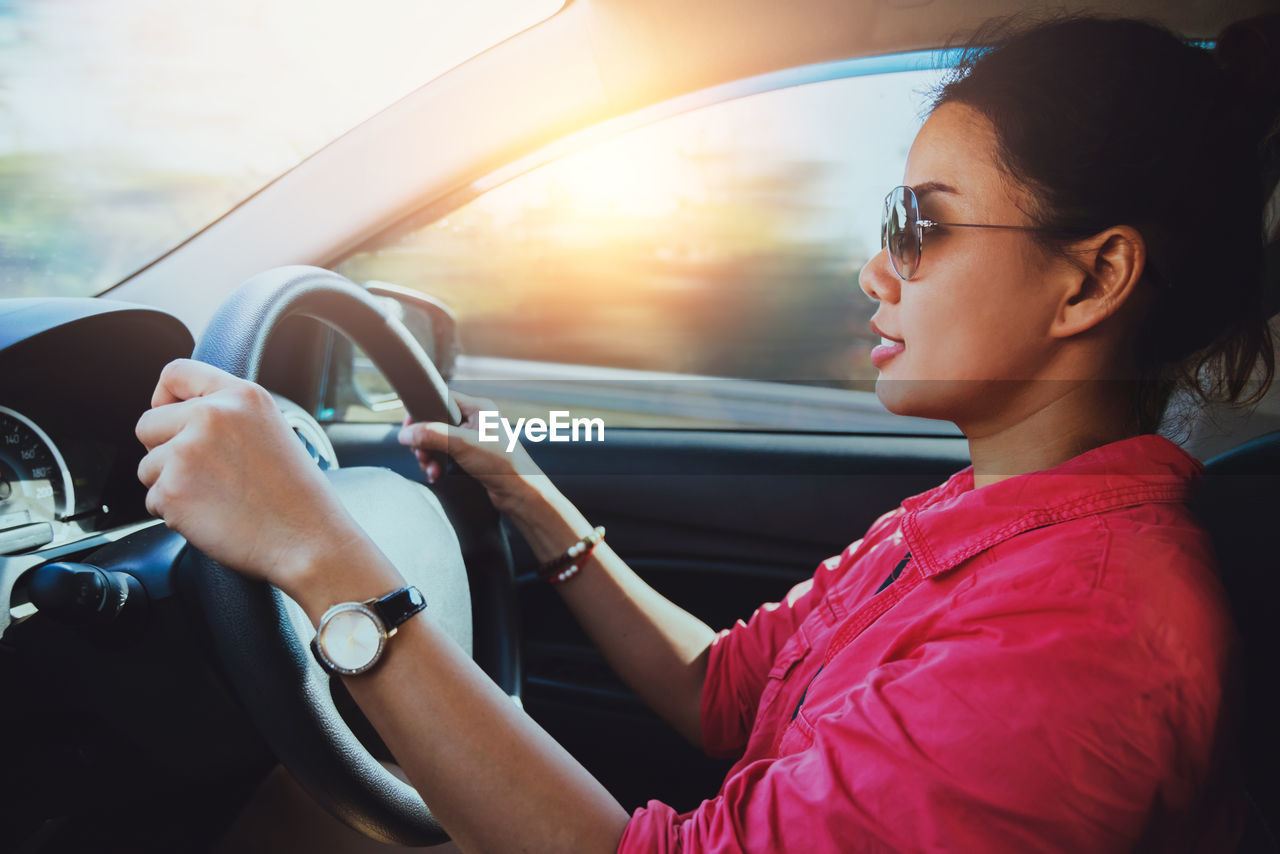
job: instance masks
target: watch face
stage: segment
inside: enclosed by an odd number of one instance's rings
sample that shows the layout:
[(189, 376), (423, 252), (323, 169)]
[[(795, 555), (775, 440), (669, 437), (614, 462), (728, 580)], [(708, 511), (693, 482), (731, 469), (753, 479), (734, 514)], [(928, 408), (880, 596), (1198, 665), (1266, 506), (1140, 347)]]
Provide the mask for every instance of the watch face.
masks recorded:
[(377, 661), (385, 641), (381, 623), (371, 609), (359, 604), (349, 603), (332, 610), (321, 622), (318, 639), (318, 644), (325, 658), (340, 672), (355, 673), (366, 669)]

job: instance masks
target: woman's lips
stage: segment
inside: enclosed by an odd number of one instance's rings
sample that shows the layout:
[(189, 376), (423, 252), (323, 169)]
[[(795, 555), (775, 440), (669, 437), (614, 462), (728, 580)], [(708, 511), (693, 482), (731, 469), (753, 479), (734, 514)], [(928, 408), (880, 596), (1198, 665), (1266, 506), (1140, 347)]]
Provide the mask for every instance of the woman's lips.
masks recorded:
[(881, 337), (881, 344), (873, 348), (870, 354), (870, 360), (877, 369), (881, 369), (886, 363), (905, 349), (905, 342), (887, 335), (879, 327), (873, 318), (869, 324), (873, 333)]
[(873, 348), (870, 354), (870, 360), (877, 369), (882, 369), (886, 363), (905, 349), (904, 343), (886, 340), (883, 343)]

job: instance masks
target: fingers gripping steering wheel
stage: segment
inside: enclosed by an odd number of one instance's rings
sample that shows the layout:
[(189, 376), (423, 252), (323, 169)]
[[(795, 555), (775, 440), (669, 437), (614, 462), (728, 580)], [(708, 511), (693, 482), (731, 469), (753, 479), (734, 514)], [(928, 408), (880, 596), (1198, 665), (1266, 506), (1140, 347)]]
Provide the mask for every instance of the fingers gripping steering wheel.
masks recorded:
[[(189, 547), (177, 570), (196, 592), (221, 661), (238, 696), (276, 756), (315, 800), (344, 822), (373, 838), (404, 845), (433, 845), (448, 839), (417, 792), (386, 769), (353, 733), (336, 708), (329, 680), (307, 649), (314, 630), (302, 610), (270, 585), (249, 580)], [(422, 589), (428, 603), (427, 616), (450, 634), (509, 695), (517, 697), (521, 678), (511, 556), (496, 513), (480, 484), (458, 471), (443, 480), (439, 492), (443, 501), (422, 485), (380, 468), (346, 468), (326, 473), (344, 505), (408, 581)], [(320, 320), (347, 335), (373, 360), (400, 395), (414, 420), (461, 421), (439, 374), (419, 344), (362, 289), (338, 274), (319, 268), (296, 266), (267, 271), (242, 284), (218, 310), (196, 347), (194, 357), (248, 380), (256, 380), (267, 340), (282, 320), (300, 315)]]

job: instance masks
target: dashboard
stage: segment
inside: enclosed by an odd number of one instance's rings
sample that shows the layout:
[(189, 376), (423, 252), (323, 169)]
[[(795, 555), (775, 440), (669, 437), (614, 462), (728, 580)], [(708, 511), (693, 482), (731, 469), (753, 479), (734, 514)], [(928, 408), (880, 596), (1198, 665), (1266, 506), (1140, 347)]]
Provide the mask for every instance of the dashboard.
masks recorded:
[[(193, 337), (176, 317), (154, 309), (105, 299), (0, 299), (0, 599), (0, 682), (8, 692), (0, 706), (0, 732), (7, 734), (0, 810), (1, 850), (80, 851), (202, 851), (198, 840), (216, 839), (275, 760), (229, 688), (193, 597), (178, 595), (178, 563), (186, 541), (149, 516), (136, 470), (145, 450), (133, 433), (166, 363), (192, 353)], [(58, 581), (48, 614), (38, 619), (33, 586), (36, 577)], [(38, 577), (40, 567), (61, 569)]]
[(135, 474), (144, 450), (132, 432), (138, 417), (147, 408), (160, 370), (168, 361), (191, 354), (193, 343), (189, 332), (176, 318), (150, 308), (99, 299), (0, 299), (0, 558), (57, 546), (146, 519), (145, 492)]

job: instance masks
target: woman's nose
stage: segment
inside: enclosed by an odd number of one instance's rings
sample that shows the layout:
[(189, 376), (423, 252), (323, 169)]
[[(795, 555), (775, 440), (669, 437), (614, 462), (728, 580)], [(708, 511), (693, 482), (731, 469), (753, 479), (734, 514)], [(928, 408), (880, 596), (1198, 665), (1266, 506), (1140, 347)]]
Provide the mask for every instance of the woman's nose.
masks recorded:
[(892, 268), (887, 250), (883, 248), (870, 259), (860, 271), (858, 279), (862, 291), (873, 300), (892, 303), (897, 301), (899, 292), (900, 280)]

